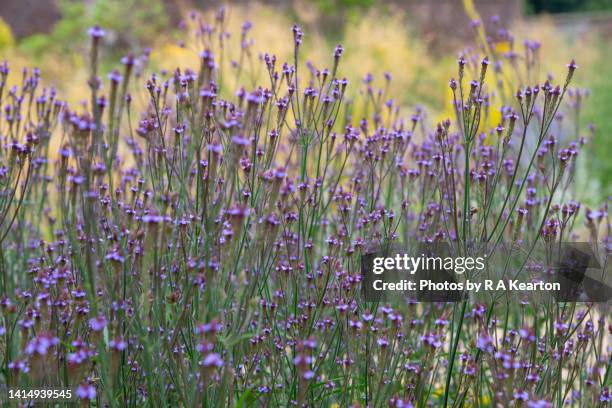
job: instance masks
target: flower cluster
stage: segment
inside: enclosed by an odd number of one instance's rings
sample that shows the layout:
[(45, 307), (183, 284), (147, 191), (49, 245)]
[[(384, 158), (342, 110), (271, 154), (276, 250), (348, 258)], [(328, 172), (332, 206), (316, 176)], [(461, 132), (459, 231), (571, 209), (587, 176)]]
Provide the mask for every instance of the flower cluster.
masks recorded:
[[(75, 108), (57, 100), (54, 89), (39, 89), (39, 71), (24, 72), (22, 85), (7, 89), (8, 64), (0, 65), (1, 142), (0, 193), (1, 294), (0, 348), (5, 367), (0, 378), (11, 386), (36, 383), (75, 387), (77, 398), (101, 405), (326, 406), (330, 404), (398, 407), (453, 404), (534, 406), (607, 404), (610, 400), (610, 327), (605, 310), (590, 304), (475, 304), (468, 299), (455, 304), (406, 302), (364, 303), (361, 292), (360, 257), (368, 248), (386, 242), (449, 242), (462, 253), (483, 241), (496, 251), (500, 242), (560, 242), (586, 231), (587, 239), (611, 247), (608, 204), (589, 210), (572, 198), (575, 168), (587, 139), (577, 132), (566, 111), (580, 108), (586, 92), (570, 87), (577, 64), (569, 63), (567, 75), (557, 86), (552, 78), (539, 83), (533, 71), (537, 45), (527, 42), (524, 66), (516, 52), (485, 56), (468, 50), (457, 59), (457, 79), (450, 80), (454, 117), (430, 125), (422, 108), (406, 119), (394, 97), (392, 75), (386, 74), (380, 89), (371, 74), (366, 77), (360, 97), (341, 75), (343, 47), (339, 44), (330, 56), (330, 68), (301, 65), (300, 46), (307, 38), (299, 26), (292, 27), (295, 61), (279, 62), (272, 53), (258, 56), (264, 80), (240, 64), (252, 58), (248, 22), (239, 36), (241, 58), (224, 71), (231, 36), (226, 31), (226, 13), (222, 10), (210, 21), (194, 13), (182, 26), (195, 30), (200, 66), (140, 76), (149, 55), (127, 55), (105, 79), (100, 74), (98, 57), (105, 31), (99, 27), (91, 28), (90, 100), (85, 108)], [(525, 71), (531, 83), (515, 82), (515, 94), (503, 94), (488, 78), (503, 80), (506, 60), (509, 70)], [(242, 86), (233, 90), (226, 77), (233, 72)]]

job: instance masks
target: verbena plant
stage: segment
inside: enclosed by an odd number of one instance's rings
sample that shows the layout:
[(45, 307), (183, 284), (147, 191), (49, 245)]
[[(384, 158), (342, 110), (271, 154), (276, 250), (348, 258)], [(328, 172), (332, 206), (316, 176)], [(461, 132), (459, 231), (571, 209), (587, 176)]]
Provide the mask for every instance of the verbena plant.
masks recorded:
[[(564, 114), (573, 110), (581, 91), (569, 88), (577, 65), (572, 61), (560, 83), (521, 83), (521, 78), (536, 82), (537, 45), (527, 44), (524, 55), (471, 52), (459, 56), (457, 79), (450, 80), (455, 116), (429, 127), (423, 110), (406, 119), (391, 96), (399, 93), (388, 74), (379, 90), (368, 75), (357, 98), (341, 75), (342, 46), (336, 47), (327, 70), (301, 63), (302, 30), (293, 26), (294, 60), (280, 63), (272, 53), (259, 56), (266, 79), (248, 88), (226, 89), (228, 42), (223, 11), (209, 23), (195, 13), (189, 21), (200, 49), (199, 66), (151, 76), (144, 82), (136, 73), (148, 56), (122, 58), (123, 68), (101, 79), (97, 61), (105, 30), (91, 28), (90, 99), (86, 107), (73, 109), (57, 99), (54, 89), (40, 89), (38, 70), (24, 71), (22, 84), (8, 88), (8, 65), (2, 64), (0, 85), (2, 153), (0, 211), (2, 318), (0, 322), (1, 379), (11, 387), (73, 387), (83, 403), (98, 406), (447, 406), (603, 406), (610, 403), (610, 313), (591, 304), (477, 304), (469, 300), (453, 303), (365, 302), (360, 291), (360, 255), (368, 248), (388, 241), (449, 242), (458, 253), (468, 254), (475, 243), (487, 243), (494, 253), (501, 243), (522, 243), (528, 250), (540, 241), (559, 242), (580, 234), (609, 248), (610, 224), (606, 207), (584, 211), (571, 197), (576, 158), (585, 139)], [(251, 53), (248, 22), (240, 35), (242, 56)], [(502, 93), (510, 81), (519, 89), (515, 94)], [(492, 112), (499, 112), (499, 122), (490, 126)], [(242, 73), (240, 57), (233, 72)]]

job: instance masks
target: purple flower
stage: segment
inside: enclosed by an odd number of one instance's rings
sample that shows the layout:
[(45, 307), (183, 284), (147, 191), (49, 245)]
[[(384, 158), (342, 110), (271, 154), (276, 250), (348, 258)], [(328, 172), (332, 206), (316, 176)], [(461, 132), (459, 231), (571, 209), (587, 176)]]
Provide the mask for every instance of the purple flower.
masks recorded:
[(87, 31), (89, 35), (92, 39), (97, 40), (104, 37), (106, 33), (99, 25), (95, 25), (96, 26), (92, 27)]
[(215, 353), (211, 353), (207, 355), (206, 355), (204, 359), (201, 361), (201, 365), (202, 365), (207, 368), (219, 368), (223, 366), (224, 364), (223, 360), (219, 354)]
[(98, 316), (89, 320), (89, 327), (95, 332), (99, 332), (103, 330), (106, 326), (108, 322), (107, 322), (106, 318), (102, 315), (98, 315)]
[(123, 78), (119, 71), (115, 69), (107, 76), (112, 83), (117, 84), (121, 82)]
[(294, 38), (294, 43), (296, 47), (300, 47), (298, 46), (301, 45), (302, 41), (303, 33), (298, 25), (293, 25), (292, 30)]
[(531, 400), (527, 402), (527, 407), (530, 408), (552, 408), (552, 403), (548, 401), (544, 400)]
[(612, 394), (611, 396), (609, 387), (603, 387), (600, 394), (599, 400), (602, 402), (612, 402)]
[(20, 372), (25, 373), (29, 372), (29, 367), (26, 361), (17, 359), (13, 361), (8, 364), (8, 368), (17, 372)]
[(407, 400), (405, 400), (398, 398), (394, 397), (389, 400), (389, 404), (388, 404), (390, 408), (412, 408), (414, 407), (413, 403)]
[(135, 59), (133, 53), (130, 52), (125, 56), (121, 58), (121, 63), (129, 67), (133, 66), (135, 61)]
[(110, 340), (109, 345), (111, 349), (118, 351), (122, 351), (126, 349), (128, 344), (127, 343), (124, 339), (120, 338), (118, 338)]
[(386, 348), (389, 344), (388, 340), (385, 338), (381, 338), (377, 339), (377, 344), (382, 348)]
[(515, 392), (513, 396), (515, 400), (520, 401), (526, 401), (529, 399), (529, 395), (526, 391), (522, 390)]
[(76, 390), (76, 395), (81, 399), (88, 400), (92, 401), (91, 400), (95, 399), (97, 394), (96, 392), (96, 388), (92, 385), (88, 383), (84, 383), (84, 384), (79, 385)]
[(238, 135), (231, 137), (231, 139), (232, 143), (239, 146), (245, 147), (249, 145), (249, 140), (245, 137)]
[(482, 333), (478, 336), (476, 344), (477, 348), (483, 351), (491, 353), (494, 349), (493, 343), (493, 339), (491, 337), (488, 333)]
[(121, 256), (119, 252), (115, 251), (114, 251), (105, 256), (106, 261), (107, 260), (111, 260), (109, 261), (115, 262), (120, 264), (124, 262), (124, 257)]
[(84, 347), (81, 347), (74, 352), (67, 355), (67, 360), (70, 365), (78, 365), (82, 364), (88, 360), (92, 356), (96, 353)]
[(335, 47), (334, 54), (334, 58), (337, 60), (343, 55), (344, 51), (343, 45), (339, 44)]
[(30, 341), (26, 347), (25, 352), (30, 355), (34, 355), (37, 354), (42, 356), (46, 355), (51, 347), (59, 343), (59, 339), (49, 334), (41, 334)]
[(222, 327), (222, 325), (217, 322), (214, 321), (209, 323), (198, 325), (195, 330), (196, 334), (200, 334), (217, 333), (221, 331)]
[(560, 321), (556, 321), (554, 324), (554, 326), (558, 333), (561, 334), (565, 333), (569, 327), (567, 323)]

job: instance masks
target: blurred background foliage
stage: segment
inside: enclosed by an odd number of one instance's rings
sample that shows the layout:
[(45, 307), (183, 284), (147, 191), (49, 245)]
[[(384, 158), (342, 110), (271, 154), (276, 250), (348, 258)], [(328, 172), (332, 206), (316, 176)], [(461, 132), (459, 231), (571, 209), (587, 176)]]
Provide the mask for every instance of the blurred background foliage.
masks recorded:
[[(429, 21), (405, 6), (413, 1), (351, 0), (269, 1), (264, 4), (241, 0), (228, 7), (228, 31), (238, 34), (245, 19), (254, 23), (248, 37), (255, 40), (249, 62), (250, 70), (241, 76), (241, 83), (246, 86), (264, 78), (265, 72), (257, 60), (261, 53), (273, 50), (280, 62), (290, 61), (293, 50), (290, 28), (294, 22), (301, 24), (306, 34), (302, 51), (317, 68), (330, 67), (333, 47), (340, 42), (347, 48), (340, 72), (349, 79), (354, 94), (364, 91), (363, 80), (368, 72), (380, 83), (388, 71), (394, 77), (389, 96), (404, 103), (406, 116), (423, 104), (432, 122), (450, 114), (448, 79), (455, 74), (455, 60), (465, 41), (460, 34), (466, 32), (471, 36), (467, 17), (460, 7), (461, 0), (453, 0), (460, 6), (451, 10), (452, 25), (442, 20), (443, 9), (431, 8)], [(186, 33), (178, 29), (178, 22), (194, 7), (206, 7), (212, 14), (220, 2), (196, 0), (46, 0), (54, 3), (61, 17), (46, 30), (19, 38), (11, 33), (11, 23), (0, 9), (0, 51), (15, 69), (35, 65), (41, 67), (46, 81), (58, 87), (65, 99), (72, 103), (84, 100), (87, 94), (87, 28), (98, 23), (107, 31), (103, 52), (102, 73), (119, 66), (119, 58), (129, 50), (139, 53), (148, 47), (152, 48), (150, 67), (155, 70), (197, 66), (197, 47), (185, 40)], [(612, 119), (612, 45), (612, 14), (598, 12), (599, 17), (610, 15), (601, 29), (591, 28), (588, 11), (612, 9), (612, 0), (513, 0), (521, 6), (520, 15), (508, 23), (518, 45), (525, 39), (542, 41), (542, 81), (548, 73), (558, 78), (565, 73), (565, 64), (574, 57), (580, 64), (575, 85), (592, 90), (583, 113), (583, 124), (592, 123), (597, 130), (595, 140), (587, 147), (589, 159), (586, 164), (596, 176), (583, 185), (586, 191), (580, 196), (595, 201), (612, 193)], [(561, 25), (557, 16), (546, 13), (571, 12), (572, 18)], [(234, 37), (235, 48), (228, 51), (237, 59), (240, 50), (239, 39)], [(238, 83), (230, 83), (230, 89), (238, 89)], [(360, 107), (355, 105), (354, 115), (358, 116)], [(231, 63), (222, 69), (233, 70)]]
[(80, 0), (58, 0), (58, 5), (62, 17), (53, 27), (49, 34), (36, 34), (23, 39), (20, 43), (21, 49), (37, 57), (50, 52), (65, 52), (73, 50), (75, 46), (85, 41), (87, 28), (97, 24), (108, 29), (111, 36), (110, 40), (115, 47), (111, 48), (118, 53), (148, 41), (167, 29), (169, 21), (163, 2), (159, 0), (108, 0), (88, 2)]

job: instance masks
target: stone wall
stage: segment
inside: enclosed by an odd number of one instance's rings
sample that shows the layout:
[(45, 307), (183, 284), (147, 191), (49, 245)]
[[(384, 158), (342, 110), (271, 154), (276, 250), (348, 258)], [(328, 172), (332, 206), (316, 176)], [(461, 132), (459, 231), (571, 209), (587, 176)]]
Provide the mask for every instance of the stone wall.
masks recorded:
[[(419, 29), (421, 33), (433, 47), (450, 48), (473, 37), (473, 30), (470, 26), (470, 19), (465, 12), (462, 0), (411, 0), (407, 1), (395, 0), (396, 3), (407, 10), (409, 17)], [(474, 5), (485, 27), (490, 27), (492, 16), (498, 16), (501, 26), (507, 27), (515, 20), (522, 17), (522, 0), (474, 0)]]
[(0, 17), (10, 26), (13, 33), (16, 38), (22, 38), (37, 33), (44, 33), (48, 32), (52, 29), (53, 25), (61, 16), (55, 0), (0, 0)]

